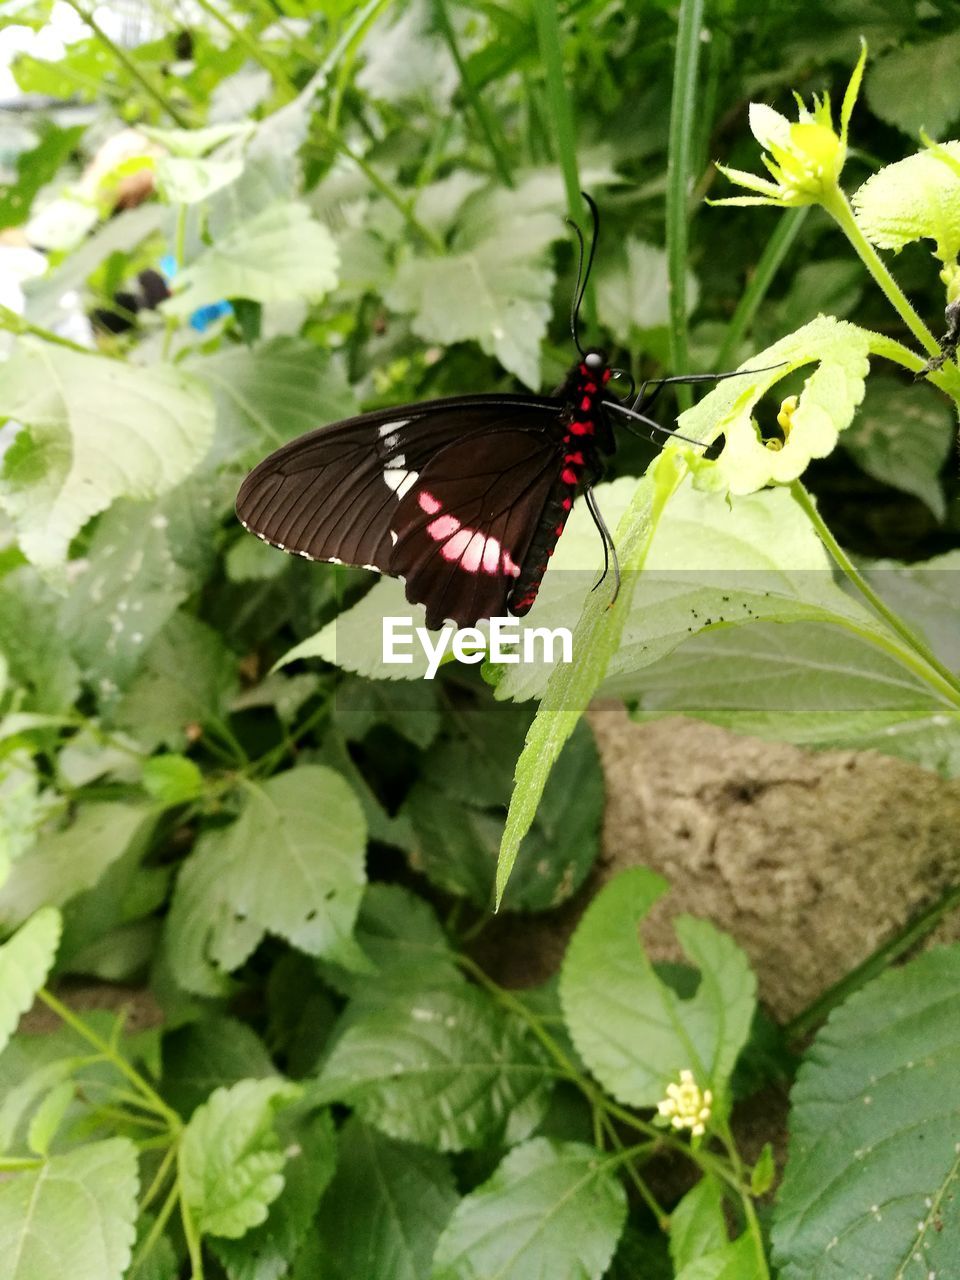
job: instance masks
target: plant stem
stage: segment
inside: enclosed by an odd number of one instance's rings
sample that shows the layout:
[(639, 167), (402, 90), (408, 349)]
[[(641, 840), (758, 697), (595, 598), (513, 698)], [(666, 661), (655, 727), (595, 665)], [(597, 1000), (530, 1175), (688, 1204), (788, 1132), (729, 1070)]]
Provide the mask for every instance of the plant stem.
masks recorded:
[[(197, 1230), (185, 1198), (180, 1194), (180, 1202), (181, 1220), (191, 1265), (191, 1280), (203, 1280), (203, 1270), (202, 1247), (200, 1236)], [(174, 1185), (174, 1190), (180, 1191), (180, 1177)]]
[(841, 547), (824, 521), (810, 495), (800, 480), (794, 480), (790, 487), (791, 494), (811, 522), (824, 546), (846, 577), (890, 627), (946, 684), (952, 701), (960, 702), (960, 679), (936, 656), (925, 642), (892, 610), (888, 607), (872, 588)]
[(133, 1280), (140, 1268), (151, 1252), (162, 1234), (179, 1198), (179, 1184), (174, 1183), (158, 1215), (132, 1261), (128, 1275), (128, 1280)]
[(769, 1269), (760, 1226), (752, 1196), (745, 1178), (741, 1159), (729, 1125), (725, 1122), (717, 1132), (726, 1149), (730, 1162), (741, 1188), (741, 1202), (749, 1234), (753, 1240), (757, 1263), (756, 1280), (769, 1280)]
[(199, 7), (212, 18), (221, 24), (231, 37), (245, 48), (252, 59), (265, 69), (275, 82), (294, 98), (298, 91), (282, 66), (275, 62), (249, 34), (244, 28), (239, 27), (208, 0), (195, 0)]
[(181, 1117), (169, 1107), (143, 1076), (131, 1065), (129, 1061), (48, 990), (42, 987), (38, 993), (39, 998), (67, 1025), (102, 1054), (131, 1084), (155, 1113), (165, 1119), (172, 1133), (177, 1134), (182, 1130)]
[(157, 1170), (156, 1174), (149, 1187), (140, 1200), (139, 1210), (142, 1214), (149, 1206), (160, 1191), (170, 1170), (171, 1164), (177, 1159), (177, 1144), (170, 1144)]
[(846, 196), (837, 188), (822, 201), (822, 205), (839, 225), (878, 286), (923, 348), (931, 355), (939, 354), (940, 346), (936, 339), (919, 317), (898, 285), (877, 252), (867, 239), (857, 222)]
[(736, 349), (752, 322), (779, 268), (794, 242), (809, 211), (809, 206), (802, 206), (788, 211), (778, 222), (775, 231), (768, 241), (729, 323), (723, 340), (713, 360), (713, 367), (719, 370), (727, 368)]
[(0, 1172), (16, 1172), (32, 1170), (41, 1168), (45, 1162), (41, 1157), (22, 1157), (0, 1156)]
[(481, 94), (473, 83), (467, 66), (461, 54), (445, 0), (434, 0), (434, 11), (442, 34), (459, 73), (465, 95), (488, 144), (498, 175), (505, 185), (512, 188), (514, 184), (505, 142), (492, 116), (487, 110)]
[[(671, 373), (685, 372), (688, 366), (686, 291), (689, 232), (688, 198), (690, 187), (692, 153), (696, 127), (697, 79), (703, 15), (703, 0), (681, 0), (678, 20), (668, 147), (666, 222), (670, 324), (668, 333), (670, 368)], [(680, 386), (676, 388), (679, 407), (686, 410), (693, 403), (690, 387)]]
[(129, 73), (144, 89), (149, 95), (174, 121), (180, 128), (187, 129), (191, 127), (190, 122), (179, 110), (139, 67), (131, 57), (107, 35), (92, 13), (76, 0), (66, 0), (70, 6), (93, 31), (98, 38), (113, 54)]
[(40, 338), (47, 342), (64, 347), (84, 355), (97, 354), (91, 349), (59, 335), (41, 326), (34, 324), (7, 307), (0, 305), (0, 328), (19, 336), (30, 335)]

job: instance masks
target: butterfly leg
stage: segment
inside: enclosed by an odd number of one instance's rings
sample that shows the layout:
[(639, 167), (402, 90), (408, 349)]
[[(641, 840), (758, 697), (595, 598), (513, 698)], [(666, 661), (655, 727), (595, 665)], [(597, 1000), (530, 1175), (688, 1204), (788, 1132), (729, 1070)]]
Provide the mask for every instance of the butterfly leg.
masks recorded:
[(619, 593), (621, 581), (620, 567), (614, 540), (597, 505), (591, 482), (584, 485), (584, 498), (593, 520), (601, 536), (604, 550), (604, 567), (603, 572), (592, 590), (596, 590), (606, 578), (612, 560), (614, 576), (614, 589), (608, 607), (613, 605)]

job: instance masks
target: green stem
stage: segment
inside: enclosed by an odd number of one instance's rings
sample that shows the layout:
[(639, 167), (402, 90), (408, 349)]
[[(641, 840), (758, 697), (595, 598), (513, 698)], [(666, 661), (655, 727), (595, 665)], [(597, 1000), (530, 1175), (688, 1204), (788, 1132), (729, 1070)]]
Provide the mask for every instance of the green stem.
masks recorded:
[(40, 338), (47, 342), (64, 347), (84, 355), (94, 354), (91, 349), (59, 335), (46, 328), (32, 323), (9, 308), (0, 305), (0, 328), (19, 336), (30, 335)]
[(119, 1124), (132, 1125), (151, 1129), (165, 1134), (169, 1134), (169, 1129), (160, 1119), (153, 1116), (136, 1115), (122, 1109), (91, 1102), (91, 1110), (99, 1118), (111, 1119)]
[(514, 184), (505, 144), (493, 117), (488, 111), (481, 95), (474, 84), (460, 51), (445, 0), (434, 0), (434, 11), (441, 32), (459, 73), (465, 95), (489, 147), (499, 177), (505, 185), (512, 188)]
[[(203, 1280), (203, 1266), (201, 1238), (194, 1222), (188, 1205), (185, 1198), (180, 1193), (180, 1202), (181, 1220), (191, 1265), (191, 1280)], [(180, 1191), (181, 1180), (179, 1176), (174, 1189)]]
[[(926, 363), (917, 353), (893, 339), (870, 331), (870, 352), (896, 363), (918, 375), (923, 371)], [(956, 364), (948, 363), (938, 370), (932, 370), (925, 374), (925, 379), (960, 404), (960, 371)]]
[(749, 1234), (753, 1240), (758, 1269), (755, 1274), (755, 1280), (769, 1280), (769, 1269), (760, 1226), (752, 1196), (749, 1191), (749, 1183), (745, 1177), (743, 1165), (731, 1131), (728, 1124), (724, 1123), (717, 1131), (721, 1141), (725, 1146), (730, 1162), (741, 1188), (741, 1202)]
[(150, 1104), (150, 1109), (165, 1119), (171, 1131), (176, 1135), (183, 1128), (180, 1116), (170, 1108), (148, 1082), (126, 1059), (70, 1009), (45, 988), (41, 988), (37, 995), (62, 1021), (101, 1053), (131, 1084), (144, 1101)]
[(878, 286), (923, 348), (932, 356), (940, 353), (939, 343), (917, 314), (872, 245), (868, 241), (856, 220), (846, 196), (838, 187), (822, 200), (823, 206), (839, 225)]
[(163, 1232), (179, 1198), (179, 1184), (174, 1183), (157, 1217), (151, 1226), (150, 1230), (134, 1257), (127, 1275), (129, 1280), (133, 1280), (137, 1273), (152, 1251)]
[(926, 938), (947, 914), (960, 906), (960, 887), (953, 887), (941, 896), (939, 900), (913, 920), (899, 933), (880, 947), (862, 963), (822, 994), (784, 1028), (784, 1035), (791, 1041), (802, 1039), (823, 1022), (833, 1009), (847, 1000), (853, 994), (882, 973), (896, 961)]
[(727, 327), (725, 335), (711, 366), (721, 371), (727, 368), (738, 346), (751, 324), (776, 274), (798, 235), (809, 211), (809, 206), (802, 206), (788, 211), (778, 222), (775, 231), (768, 241)]
[(144, 73), (127, 53), (110, 38), (96, 20), (93, 14), (76, 0), (66, 0), (70, 6), (93, 31), (98, 38), (112, 53), (128, 72), (144, 89), (148, 94), (174, 121), (180, 128), (187, 129), (191, 127), (189, 122), (158, 87)]
[(39, 1157), (22, 1157), (0, 1156), (0, 1172), (18, 1172), (39, 1169), (44, 1165), (45, 1161)]
[[(673, 81), (668, 148), (666, 223), (669, 309), (670, 313), (669, 346), (670, 372), (681, 373), (688, 369), (688, 345), (686, 295), (689, 237), (689, 198), (693, 141), (696, 130), (697, 80), (703, 18), (703, 0), (680, 0)], [(693, 403), (690, 387), (676, 387), (678, 403), (683, 411)]]
[(245, 48), (252, 59), (265, 69), (277, 84), (281, 86), (292, 97), (296, 96), (297, 90), (281, 65), (264, 52), (263, 48), (249, 34), (245, 28), (239, 27), (208, 0), (196, 0), (198, 6), (225, 29), (231, 37)]
[(169, 1173), (171, 1165), (177, 1158), (177, 1144), (170, 1144), (163, 1157), (152, 1182), (140, 1201), (139, 1210), (142, 1214), (149, 1207), (153, 1200), (159, 1193)]
[[(932, 651), (929, 647), (876, 593), (842, 549), (820, 514), (810, 495), (799, 479), (790, 485), (791, 494), (811, 522), (825, 548), (846, 577), (894, 632), (941, 678), (936, 684), (955, 703), (960, 702), (960, 680)], [(934, 683), (927, 674), (928, 682)]]

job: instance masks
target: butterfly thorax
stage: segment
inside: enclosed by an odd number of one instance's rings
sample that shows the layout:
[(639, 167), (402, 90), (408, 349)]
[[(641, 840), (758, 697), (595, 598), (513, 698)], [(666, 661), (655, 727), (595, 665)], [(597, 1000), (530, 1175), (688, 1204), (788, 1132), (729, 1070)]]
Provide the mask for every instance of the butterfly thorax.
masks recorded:
[(571, 370), (556, 394), (567, 403), (562, 422), (563, 466), (549, 496), (508, 603), (511, 613), (521, 617), (530, 610), (535, 602), (550, 558), (563, 531), (576, 497), (584, 481), (595, 479), (600, 470), (600, 455), (612, 453), (615, 446), (610, 427), (602, 411), (602, 403), (611, 372), (603, 352), (591, 349)]

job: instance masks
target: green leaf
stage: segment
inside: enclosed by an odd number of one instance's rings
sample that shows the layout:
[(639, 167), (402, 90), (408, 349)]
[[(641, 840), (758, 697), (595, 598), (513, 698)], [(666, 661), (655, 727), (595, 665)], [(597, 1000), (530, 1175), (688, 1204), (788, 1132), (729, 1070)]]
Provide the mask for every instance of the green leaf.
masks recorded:
[(139, 130), (149, 138), (156, 142), (172, 155), (178, 157), (197, 158), (226, 143), (235, 140), (243, 141), (252, 135), (256, 127), (253, 121), (245, 121), (222, 123), (203, 128), (187, 129), (161, 128), (142, 124), (138, 125)]
[[(277, 1280), (288, 1275), (315, 1217), (318, 1205), (339, 1161), (337, 1157), (337, 1143), (333, 1123), (327, 1111), (300, 1115), (304, 1107), (295, 1105), (284, 1109), (276, 1121), (287, 1158), (283, 1173), (284, 1189), (270, 1205), (266, 1219), (237, 1240), (217, 1240), (212, 1247), (232, 1280)], [(371, 1198), (369, 1186), (344, 1219), (356, 1229), (359, 1206)]]
[(41, 797), (39, 789), (40, 778), (34, 761), (28, 750), (19, 749), (10, 751), (0, 759), (0, 886), (6, 878), (12, 863), (30, 848), (35, 841), (37, 832), (48, 813), (57, 803), (49, 796)]
[(261, 1079), (277, 1076), (277, 1070), (259, 1037), (248, 1025), (226, 1015), (214, 1014), (167, 1032), (162, 1041), (162, 1080), (164, 1097), (186, 1118), (218, 1088), (233, 1085), (244, 1079)]
[(716, 1177), (706, 1174), (679, 1202), (670, 1214), (670, 1252), (677, 1272), (703, 1256), (726, 1246), (728, 1238), (723, 1206), (723, 1188)]
[(53, 123), (44, 128), (39, 142), (30, 150), (21, 152), (16, 158), (17, 179), (9, 185), (0, 183), (0, 228), (19, 227), (26, 222), (34, 199), (40, 189), (53, 179), (76, 146), (85, 129), (83, 124), (61, 129)]
[(419, 1280), (428, 1274), (436, 1243), (458, 1200), (452, 1174), (444, 1157), (405, 1143), (395, 1142), (353, 1117), (343, 1128), (336, 1173), (323, 1199), (317, 1224), (331, 1280), (354, 1280), (359, 1277)]
[(312, 343), (293, 337), (277, 337), (252, 348), (225, 348), (214, 354), (191, 360), (186, 367), (211, 390), (216, 410), (217, 427), (213, 453), (216, 459), (232, 461), (239, 455), (253, 459), (324, 423), (351, 416), (357, 411), (357, 400), (338, 361)]
[(756, 999), (756, 981), (744, 954), (731, 939), (708, 922), (680, 915), (673, 922), (680, 945), (701, 971), (697, 992), (684, 1000), (658, 976), (638, 938), (637, 925), (669, 888), (662, 878), (640, 867), (621, 872), (593, 900), (570, 941), (561, 973), (560, 993), (567, 1025), (579, 1055), (603, 1086), (621, 1101), (634, 1106), (654, 1106), (685, 1068), (692, 1071), (700, 1089), (709, 1088), (722, 1099), (738, 1054), (748, 1036)]
[(222, 188), (234, 182), (242, 173), (244, 166), (243, 159), (238, 157), (228, 159), (161, 156), (156, 159), (154, 169), (158, 191), (162, 198), (173, 204), (194, 204), (206, 199)]
[(191, 587), (188, 575), (172, 558), (167, 532), (168, 518), (153, 505), (118, 501), (100, 518), (83, 560), (75, 561), (70, 591), (63, 604), (62, 625), (85, 680), (96, 688), (102, 706), (111, 706), (118, 692), (128, 685), (155, 636), (187, 596)]
[(365, 826), (360, 807), (348, 784), (334, 771), (317, 765), (306, 765), (277, 775), (261, 785), (248, 783), (246, 802), (238, 820), (227, 827), (207, 833), (183, 866), (178, 879), (167, 929), (167, 948), (174, 974), (183, 987), (201, 994), (218, 994), (226, 988), (224, 974), (244, 961), (265, 933), (277, 934), (309, 954), (352, 962), (357, 952), (351, 936), (364, 887)]
[[(954, 262), (960, 249), (960, 173), (950, 164), (939, 158), (933, 150), (926, 150), (898, 162), (885, 166), (872, 176), (854, 193), (852, 200), (858, 223), (869, 240), (878, 247), (898, 250), (917, 239), (928, 238), (935, 242), (935, 255), (946, 264)], [(960, 161), (960, 140), (941, 143), (942, 150), (955, 161)]]
[[(714, 439), (722, 433), (726, 441), (717, 460), (689, 457), (697, 486), (711, 491), (745, 495), (772, 483), (785, 484), (799, 477), (813, 459), (827, 456), (836, 445), (840, 432), (849, 426), (864, 395), (871, 335), (857, 326), (822, 315), (751, 358), (748, 367), (768, 372), (726, 380), (678, 419), (678, 431), (695, 439)], [(776, 422), (766, 423), (762, 433), (751, 414), (756, 404), (769, 389), (794, 370), (815, 361), (818, 367), (807, 377), (791, 420), (791, 428), (780, 448), (768, 448), (762, 435), (777, 437), (780, 433)]]
[(20, 1018), (32, 1005), (38, 991), (44, 984), (55, 960), (61, 932), (61, 917), (54, 907), (43, 907), (24, 924), (13, 937), (0, 946), (0, 1052), (5, 1047), (16, 1028)]
[(525, 1138), (543, 1117), (552, 1087), (543, 1051), (518, 1019), (503, 1012), (484, 993), (465, 986), (461, 989), (398, 993), (378, 1008), (363, 1008), (336, 1043), (318, 1078), (322, 1097), (351, 1105), (359, 1117), (391, 1136), (441, 1150), (466, 1150), (499, 1143), (512, 1144)]
[(120, 64), (110, 48), (105, 46), (99, 39), (93, 37), (72, 42), (61, 57), (51, 60), (37, 58), (27, 54), (21, 54), (13, 61), (13, 73), (17, 83), (24, 92), (48, 95), (60, 100), (67, 100), (77, 95), (89, 101), (102, 92), (104, 81), (108, 76), (112, 80), (120, 69)]
[[(443, 257), (407, 257), (383, 295), (388, 305), (400, 312), (412, 314), (412, 331), (423, 340), (448, 345), (472, 339), (529, 387), (537, 389), (540, 384), (540, 345), (547, 328), (554, 275), (542, 252), (543, 230), (537, 218), (530, 222), (518, 221)], [(557, 228), (555, 238), (563, 233), (559, 219), (553, 218), (550, 223)], [(464, 297), (469, 295), (470, 305), (464, 306)]]
[(960, 114), (960, 97), (954, 72), (960, 57), (960, 33), (951, 32), (938, 38), (892, 49), (874, 63), (867, 78), (866, 95), (871, 111), (880, 119), (898, 128), (914, 140), (922, 129), (933, 136), (940, 135)]
[(328, 229), (313, 218), (305, 204), (280, 203), (268, 207), (217, 240), (175, 278), (174, 296), (162, 305), (165, 312), (183, 317), (201, 306), (226, 298), (240, 297), (265, 303), (298, 299), (318, 301), (336, 285), (339, 260), (336, 246)]
[(59, 1128), (70, 1105), (75, 1101), (77, 1090), (76, 1082), (72, 1080), (63, 1080), (49, 1091), (33, 1115), (28, 1129), (27, 1142), (31, 1152), (46, 1157), (49, 1153), (49, 1147)]
[[(493, 900), (497, 852), (501, 842), (512, 783), (513, 767), (531, 717), (529, 709), (494, 707), (464, 712), (428, 755), (405, 804), (418, 839), (413, 863), (443, 890), (466, 896), (479, 907), (489, 908)], [(506, 909), (528, 911), (551, 909), (570, 897), (583, 882), (597, 856), (604, 797), (603, 777), (592, 734), (583, 720), (566, 744), (547, 784), (502, 903)]]
[(556, 1143), (537, 1138), (511, 1152), (488, 1181), (465, 1197), (455, 1211), (437, 1246), (431, 1280), (529, 1280), (533, 1276), (566, 1276), (597, 1280), (605, 1273), (614, 1253), (627, 1216), (626, 1196), (609, 1160), (594, 1148), (578, 1143)]
[(37, 1172), (24, 1172), (0, 1184), (0, 1276), (5, 1280), (101, 1280), (121, 1280), (128, 1265), (135, 1233), (136, 1203), (138, 1185), (136, 1148), (130, 1140), (116, 1138), (86, 1145), (47, 1160)]
[(63, 829), (40, 837), (34, 846), (15, 863), (7, 880), (0, 890), (0, 922), (6, 929), (18, 925), (43, 906), (61, 906), (96, 883), (107, 870), (126, 850), (148, 813), (144, 807), (120, 802), (98, 802), (81, 806), (72, 824)]
[(872, 587), (893, 610), (926, 638), (935, 653), (951, 670), (960, 671), (960, 603), (956, 589), (956, 574), (960, 566), (960, 548), (925, 560), (907, 565), (883, 559), (863, 567), (862, 571)]
[(298, 1095), (297, 1087), (278, 1079), (244, 1080), (231, 1087), (217, 1089), (206, 1103), (195, 1110), (184, 1132), (178, 1156), (181, 1193), (200, 1234), (238, 1238), (267, 1219), (268, 1207), (283, 1191), (286, 1156), (280, 1145), (274, 1122), (277, 1109)]
[(144, 762), (142, 776), (143, 786), (147, 792), (165, 806), (175, 806), (196, 798), (202, 794), (204, 785), (203, 775), (193, 761), (181, 755), (168, 754), (151, 758)]
[(757, 1259), (757, 1247), (750, 1235), (744, 1234), (739, 1239), (688, 1263), (676, 1276), (676, 1280), (754, 1280), (763, 1274)]
[(763, 1147), (751, 1172), (750, 1185), (751, 1194), (758, 1197), (766, 1194), (772, 1187), (776, 1177), (776, 1167), (772, 1144), (768, 1141)]
[(647, 720), (680, 713), (744, 733), (815, 749), (834, 747), (875, 750), (908, 759), (953, 777), (960, 771), (960, 717), (955, 706), (895, 658), (859, 637), (829, 624), (798, 622), (782, 625), (758, 621), (751, 626), (702, 632), (664, 659), (629, 678), (634, 715)]
[(205, 391), (191, 377), (170, 366), (138, 367), (22, 337), (9, 360), (0, 367), (0, 415), (14, 417), (25, 426), (6, 455), (0, 490), (0, 502), (13, 520), (22, 551), (40, 567), (55, 567), (66, 558), (69, 542), (91, 516), (105, 509), (118, 497), (149, 498), (171, 489), (201, 461), (213, 435), (213, 412)]
[(235, 686), (236, 658), (226, 647), (219, 634), (187, 612), (178, 612), (166, 623), (144, 655), (143, 664), (117, 706), (113, 718), (116, 724), (126, 729), (140, 742), (152, 749), (162, 743), (173, 748), (183, 748), (193, 735), (193, 727), (222, 724), (225, 702)]
[(956, 1262), (955, 1240), (960, 1224), (956, 1125), (952, 1118), (960, 1108), (960, 1056), (955, 1033), (960, 1006), (960, 947), (931, 951), (869, 984), (833, 1013), (811, 1048), (793, 1089), (788, 1161), (775, 1212), (773, 1234), (774, 1252), (783, 1280), (809, 1280), (861, 1273), (866, 1257), (875, 1275), (949, 1275)]
[(917, 497), (942, 521), (947, 511), (940, 476), (951, 450), (955, 432), (955, 415), (938, 394), (926, 393), (891, 378), (876, 377), (870, 380), (864, 402), (856, 422), (842, 436), (843, 445), (862, 469), (877, 480)]
[[(666, 251), (629, 235), (617, 248), (612, 258), (605, 259), (604, 269), (597, 277), (597, 310), (600, 321), (622, 345), (635, 345), (641, 331), (668, 326), (670, 322)], [(696, 307), (699, 291), (695, 276), (688, 270), (686, 277), (686, 311), (691, 313)]]
[(79, 691), (79, 674), (60, 622), (63, 603), (31, 567), (23, 566), (6, 576), (0, 583), (0, 647), (9, 669), (9, 679), (24, 688), (23, 710), (55, 713), (71, 710)]

